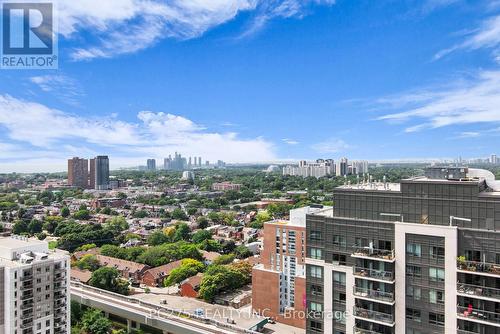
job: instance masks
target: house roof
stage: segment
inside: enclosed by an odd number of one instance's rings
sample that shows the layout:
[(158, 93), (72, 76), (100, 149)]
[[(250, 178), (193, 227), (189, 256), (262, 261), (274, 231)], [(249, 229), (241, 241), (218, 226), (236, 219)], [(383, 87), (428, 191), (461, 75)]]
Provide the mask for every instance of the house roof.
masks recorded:
[(202, 249), (201, 253), (203, 257), (204, 258), (208, 261), (213, 261), (221, 255), (220, 253), (216, 252), (210, 252), (203, 250)]
[(101, 265), (109, 267), (113, 267), (120, 271), (126, 271), (135, 273), (136, 272), (142, 272), (148, 269), (149, 266), (141, 263), (137, 263), (132, 261), (124, 260), (98, 254), (96, 256)]
[(181, 285), (188, 284), (192, 286), (195, 289), (199, 287), (201, 283), (203, 277), (203, 273), (199, 273), (195, 275), (188, 278), (181, 282)]
[(84, 256), (89, 254), (94, 255), (100, 254), (100, 249), (98, 248), (93, 248), (86, 251), (80, 251), (73, 253), (73, 257), (77, 260), (79, 260)]
[(71, 278), (83, 283), (87, 283), (90, 279), (92, 275), (92, 272), (88, 270), (81, 270), (77, 268), (72, 268), (70, 272), (70, 276)]
[(146, 270), (144, 274), (148, 273), (152, 275), (157, 278), (161, 278), (167, 276), (171, 273), (171, 271), (181, 266), (182, 262), (182, 260), (178, 260), (178, 261), (171, 262), (165, 265), (164, 265)]

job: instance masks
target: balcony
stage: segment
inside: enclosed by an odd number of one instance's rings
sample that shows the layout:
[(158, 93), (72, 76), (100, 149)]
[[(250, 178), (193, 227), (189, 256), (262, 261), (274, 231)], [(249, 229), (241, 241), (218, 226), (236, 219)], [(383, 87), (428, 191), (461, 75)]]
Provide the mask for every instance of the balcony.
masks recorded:
[(65, 281), (66, 281), (66, 276), (64, 275), (59, 275), (54, 277), (54, 281), (58, 282)]
[(352, 269), (354, 270), (353, 274), (358, 277), (363, 278), (371, 278), (371, 279), (383, 281), (388, 282), (394, 282), (394, 275), (392, 272), (374, 269), (370, 269), (356, 266)]
[(389, 326), (394, 326), (394, 316), (391, 314), (365, 309), (358, 307), (354, 306), (354, 316), (366, 320), (375, 322)]
[(457, 315), (459, 319), (480, 323), (496, 326), (496, 327), (500, 327), (500, 314), (493, 312), (477, 309), (461, 306), (457, 306)]
[(33, 307), (33, 303), (25, 303), (27, 304), (22, 304), (20, 307), (21, 310), (32, 309)]
[(20, 318), (23, 319), (28, 319), (33, 317), (33, 311), (27, 311), (29, 312), (25, 312), (20, 315)]
[(493, 276), (494, 277), (500, 276), (500, 265), (498, 264), (482, 262), (471, 261), (461, 260), (457, 260), (457, 267), (458, 271), (468, 273), (475, 273), (479, 275)]
[(377, 290), (373, 290), (355, 286), (354, 289), (354, 295), (361, 298), (374, 300), (378, 302), (381, 302), (390, 304), (394, 304), (394, 294), (391, 292), (386, 292)]
[(395, 255), (394, 250), (388, 250), (378, 249), (366, 247), (356, 247), (351, 255), (351, 256), (356, 258), (371, 259), (379, 261), (388, 262), (395, 262)]
[(481, 334), (478, 332), (470, 331), (462, 329), (457, 329), (457, 334)]
[(25, 275), (20, 278), (20, 281), (25, 282), (23, 281), (31, 280), (33, 279), (33, 275), (31, 274), (27, 275)]
[(25, 322), (21, 323), (20, 327), (23, 329), (28, 328), (34, 327), (33, 326), (33, 321), (28, 321), (30, 322)]
[(459, 295), (470, 297), (477, 297), (481, 299), (488, 299), (496, 302), (500, 302), (500, 289), (474, 285), (459, 283), (457, 283), (457, 291)]
[(22, 284), (20, 288), (21, 292), (22, 291), (33, 289), (33, 285), (32, 282), (27, 283), (29, 284)]
[(371, 330), (361, 328), (354, 326), (353, 332), (355, 333), (353, 334), (384, 334), (381, 332), (379, 332)]
[(33, 298), (33, 294), (32, 291), (30, 291), (22, 293), (21, 298), (21, 300), (24, 300)]

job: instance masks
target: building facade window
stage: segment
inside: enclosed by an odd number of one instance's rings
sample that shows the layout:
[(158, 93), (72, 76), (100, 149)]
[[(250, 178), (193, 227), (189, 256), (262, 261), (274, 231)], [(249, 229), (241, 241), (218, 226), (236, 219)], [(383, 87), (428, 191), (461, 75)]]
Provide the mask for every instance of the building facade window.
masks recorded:
[(318, 248), (311, 248), (310, 251), (310, 255), (312, 259), (318, 259), (318, 260), (322, 259), (322, 250)]
[(445, 322), (445, 318), (444, 314), (429, 312), (429, 323), (432, 324), (440, 326), (444, 326)]
[(408, 243), (406, 247), (406, 253), (411, 256), (418, 257), (422, 257), (421, 246), (420, 244), (412, 243)]
[(421, 267), (412, 265), (406, 265), (406, 272), (407, 276), (418, 278), (421, 277)]
[(445, 278), (445, 270), (441, 268), (437, 268), (431, 267), (429, 269), (429, 278), (431, 281), (440, 282), (444, 282)]
[(421, 311), (416, 309), (410, 308), (406, 308), (406, 319), (412, 320), (416, 322), (421, 322)]
[(322, 267), (318, 266), (311, 265), (309, 268), (310, 268), (310, 276), (314, 278), (317, 278), (321, 279), (322, 277)]

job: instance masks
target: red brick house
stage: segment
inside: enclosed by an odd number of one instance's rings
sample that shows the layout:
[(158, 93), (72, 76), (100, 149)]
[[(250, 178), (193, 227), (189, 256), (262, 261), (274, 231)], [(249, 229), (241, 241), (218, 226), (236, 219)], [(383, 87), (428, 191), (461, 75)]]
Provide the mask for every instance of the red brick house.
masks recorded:
[(196, 275), (188, 278), (181, 282), (180, 287), (180, 292), (181, 296), (185, 297), (196, 298), (198, 297), (198, 293), (203, 276), (202, 272)]
[(171, 271), (181, 266), (183, 260), (178, 260), (165, 265), (149, 269), (144, 272), (142, 276), (142, 283), (149, 286), (154, 287), (159, 287), (163, 286), (163, 283), (166, 277), (167, 278)]
[(126, 279), (130, 279), (136, 282), (140, 282), (144, 274), (150, 267), (147, 265), (130, 261), (115, 258), (98, 254), (97, 253), (96, 257), (101, 265), (104, 266), (117, 269), (122, 277)]

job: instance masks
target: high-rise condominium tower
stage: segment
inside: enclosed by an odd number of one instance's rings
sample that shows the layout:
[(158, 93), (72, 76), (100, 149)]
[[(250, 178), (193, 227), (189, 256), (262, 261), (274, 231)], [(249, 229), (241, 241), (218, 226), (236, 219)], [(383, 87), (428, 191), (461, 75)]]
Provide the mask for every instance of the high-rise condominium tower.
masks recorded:
[(500, 330), (500, 184), (489, 171), (464, 168), (432, 168), (427, 170), (425, 176), (406, 179), (395, 185), (383, 182), (340, 186), (333, 191), (334, 209), (307, 215), (306, 221), (306, 283), (308, 316), (307, 333), (384, 334), (432, 334), (467, 333), (498, 334)]
[(71, 332), (69, 317), (70, 312), (69, 275), (70, 262), (69, 257), (64, 251), (49, 251), (47, 242), (17, 237), (19, 238), (0, 238), (0, 333), (11, 334), (66, 334)]
[(108, 156), (97, 156), (95, 159), (95, 189), (100, 190), (105, 190), (109, 189), (109, 160)]
[(88, 187), (88, 159), (83, 159), (76, 157), (72, 157), (74, 158), (68, 160), (68, 185), (76, 187), (84, 188)]

